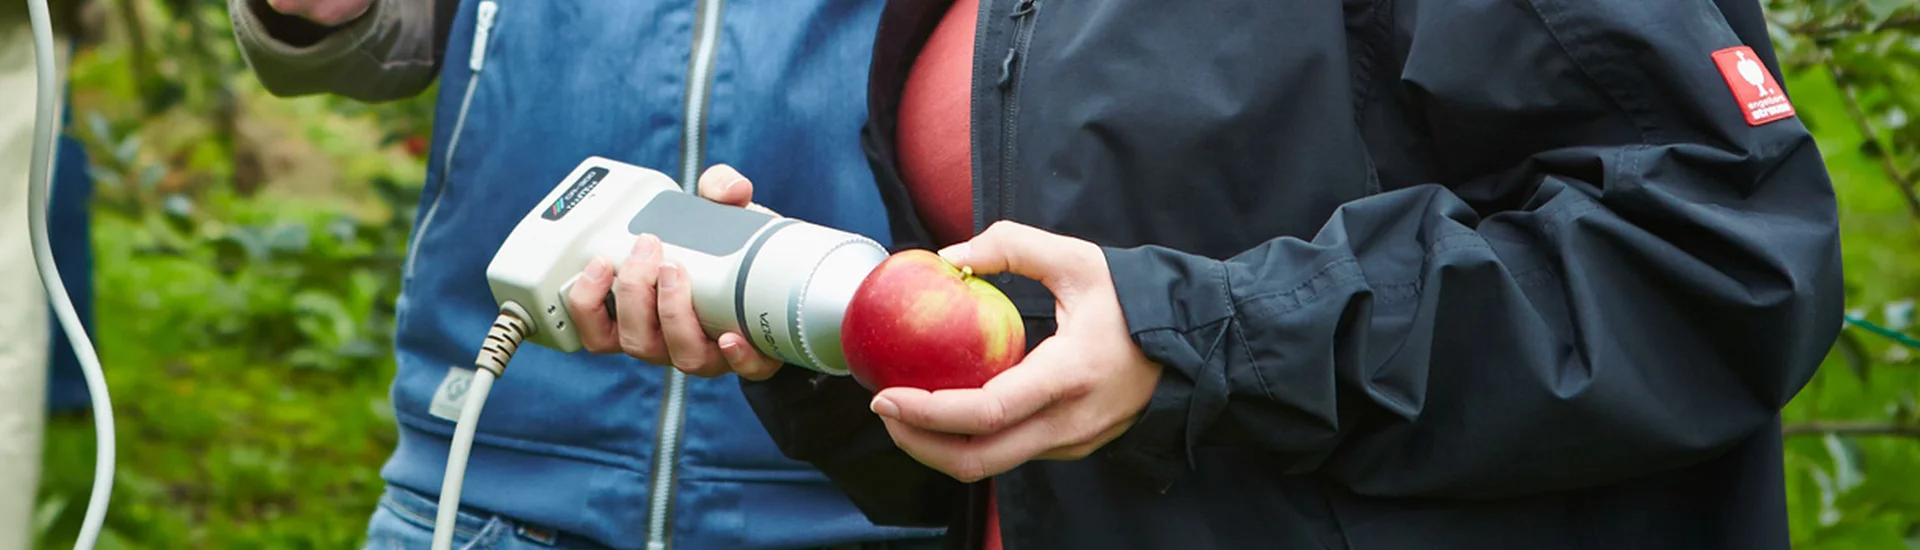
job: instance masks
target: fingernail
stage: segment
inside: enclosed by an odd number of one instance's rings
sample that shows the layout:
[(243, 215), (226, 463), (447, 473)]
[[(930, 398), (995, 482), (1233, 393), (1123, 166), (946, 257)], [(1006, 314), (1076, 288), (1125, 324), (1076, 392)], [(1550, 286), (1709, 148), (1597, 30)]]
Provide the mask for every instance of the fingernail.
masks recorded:
[(586, 269), (588, 279), (595, 281), (604, 281), (610, 276), (610, 267), (605, 259), (596, 256), (591, 259)]
[(651, 259), (653, 255), (657, 252), (657, 248), (654, 238), (649, 234), (643, 234), (636, 241), (633, 253), (640, 260)]
[(724, 186), (723, 187), (723, 192), (729, 192), (740, 185), (747, 181), (743, 178), (739, 178), (731, 181)]
[(898, 407), (889, 399), (882, 397), (876, 397), (871, 403), (870, 407), (874, 413), (884, 417), (897, 419), (899, 414)]
[(957, 264), (964, 264), (970, 251), (970, 244), (964, 242), (949, 246), (940, 250), (937, 254), (951, 262)]
[(730, 364), (738, 364), (744, 359), (743, 354), (743, 350), (739, 344), (738, 340), (733, 338), (723, 338), (719, 343), (719, 347), (724, 357), (728, 360)]
[(675, 289), (680, 286), (682, 275), (679, 265), (669, 264), (661, 266), (659, 274), (659, 287), (662, 291)]

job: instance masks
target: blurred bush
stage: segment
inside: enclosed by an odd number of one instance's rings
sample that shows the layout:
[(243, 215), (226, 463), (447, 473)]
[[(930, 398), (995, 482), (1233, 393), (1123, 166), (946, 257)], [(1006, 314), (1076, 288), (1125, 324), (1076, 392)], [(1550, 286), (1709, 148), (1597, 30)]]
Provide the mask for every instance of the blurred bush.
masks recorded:
[[(76, 53), (72, 69), (72, 134), (92, 155), (97, 342), (113, 390), (119, 442), (115, 495), (102, 548), (346, 548), (358, 545), (381, 485), (377, 470), (395, 442), (386, 389), (392, 375), (392, 308), (424, 168), (423, 146), (430, 119), (430, 94), (412, 101), (370, 106), (328, 97), (277, 99), (260, 90), (235, 51), (222, 0), (114, 0), (91, 18), (101, 39)], [(39, 522), (41, 548), (70, 547), (86, 504), (93, 459), (92, 421), (83, 416), (56, 417), (49, 431)]]
[[(378, 469), (395, 441), (386, 390), (391, 374), (392, 304), (424, 166), (421, 156), (430, 119), (431, 91), (411, 101), (370, 106), (324, 97), (289, 100), (267, 96), (240, 64), (220, 0), (97, 0), (100, 41), (79, 53), (73, 68), (75, 127), (94, 159), (99, 342), (119, 419), (120, 466), (105, 548), (356, 548), (380, 487)], [(1920, 123), (1920, 4), (1920, 0), (1766, 0), (1771, 29), (1802, 121), (1813, 130), (1832, 171), (1842, 209), (1851, 322), (1815, 381), (1786, 409), (1788, 514), (1796, 549), (1920, 549), (1920, 351), (1895, 340), (1918, 335), (1913, 304), (1920, 291)], [(92, 427), (85, 417), (62, 417), (50, 428), (40, 521), (43, 548), (69, 547), (84, 507), (92, 466)]]
[(1920, 204), (1914, 183), (1920, 176), (1920, 126), (1911, 118), (1920, 111), (1920, 2), (1909, 0), (1772, 0), (1767, 3), (1772, 32), (1800, 118), (1813, 130), (1835, 183), (1840, 203), (1850, 320), (1855, 319), (1843, 333), (1820, 373), (1784, 411), (1789, 437), (1785, 454), (1790, 522), (1796, 548), (1841, 549), (1920, 549), (1920, 411), (1914, 395), (1920, 386), (1920, 350), (1899, 341), (1915, 341), (1915, 298), (1920, 295)]

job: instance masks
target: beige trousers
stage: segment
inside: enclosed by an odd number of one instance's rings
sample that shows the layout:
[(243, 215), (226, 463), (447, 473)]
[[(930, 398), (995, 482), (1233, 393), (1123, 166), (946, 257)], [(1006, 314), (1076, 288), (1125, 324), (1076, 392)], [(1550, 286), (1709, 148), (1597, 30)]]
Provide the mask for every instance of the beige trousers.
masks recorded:
[[(33, 515), (40, 477), (49, 366), (48, 342), (51, 318), (32, 252), (29, 229), (28, 188), (37, 94), (35, 55), (30, 28), (23, 24), (0, 25), (0, 550), (27, 550), (34, 532)], [(66, 74), (66, 39), (57, 36), (56, 58), (62, 83)]]

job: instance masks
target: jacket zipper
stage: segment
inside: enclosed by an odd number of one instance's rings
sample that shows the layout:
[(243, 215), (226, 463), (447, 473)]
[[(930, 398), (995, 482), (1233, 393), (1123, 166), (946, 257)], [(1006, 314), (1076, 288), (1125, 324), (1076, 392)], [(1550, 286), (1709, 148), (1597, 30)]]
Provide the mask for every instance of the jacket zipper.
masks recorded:
[[(1019, 80), (1024, 74), (1024, 56), (1030, 45), (1035, 15), (1039, 7), (1038, 0), (1019, 0), (1007, 16), (1014, 21), (1013, 42), (1002, 59), (996, 86), (1001, 92), (1001, 120), (997, 185), (992, 186), (997, 204), (989, 204), (985, 199), (985, 188), (978, 189), (981, 193), (976, 194), (976, 233), (996, 219), (1012, 219), (1014, 205), (1015, 145), (1018, 111)], [(988, 537), (986, 518), (995, 512), (989, 508), (995, 506), (990, 479), (976, 484), (969, 492), (967, 501), (970, 512), (966, 514), (968, 534), (964, 539), (965, 545), (978, 545)], [(982, 2), (982, 17), (992, 17), (988, 2)], [(991, 205), (996, 211), (989, 213), (984, 210)], [(1005, 526), (1002, 522), (1003, 539)], [(989, 26), (983, 23), (982, 30)]]
[(1012, 219), (1014, 206), (1015, 143), (1020, 78), (1024, 75), (1024, 56), (1030, 44), (1034, 17), (1039, 6), (1037, 0), (1020, 0), (1009, 15), (1015, 23), (1014, 40), (1001, 64), (1001, 72), (998, 85), (1002, 90), (1002, 113), (1000, 171), (998, 190), (998, 210), (996, 219)]
[(491, 29), (494, 25), (498, 8), (495, 0), (484, 0), (477, 5), (476, 26), (469, 62), (471, 72), (454, 125), (450, 133), (439, 176), (434, 182), (434, 197), (427, 210), (417, 225), (409, 242), (403, 277), (410, 280), (414, 274), (415, 260), (421, 239), (432, 222), (446, 193), (450, 190), (449, 183), (453, 160), (484, 65)]
[[(695, 192), (704, 158), (705, 116), (709, 101), (709, 90), (714, 54), (719, 36), (723, 0), (695, 0), (696, 17), (688, 76), (682, 151), (683, 159), (681, 186), (688, 192)], [(659, 424), (656, 448), (647, 547), (651, 550), (664, 550), (670, 547), (670, 520), (676, 480), (678, 446), (684, 421), (686, 374), (676, 369), (669, 368), (666, 392)]]

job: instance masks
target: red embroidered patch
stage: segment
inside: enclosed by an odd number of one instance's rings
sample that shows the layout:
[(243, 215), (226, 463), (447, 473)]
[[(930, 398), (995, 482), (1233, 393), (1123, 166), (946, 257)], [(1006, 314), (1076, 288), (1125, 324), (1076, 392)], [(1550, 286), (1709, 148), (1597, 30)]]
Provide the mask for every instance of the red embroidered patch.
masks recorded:
[(1712, 55), (1749, 125), (1755, 126), (1794, 116), (1795, 109), (1771, 73), (1749, 47), (1743, 45), (1716, 51)]

